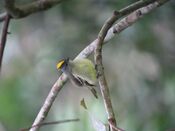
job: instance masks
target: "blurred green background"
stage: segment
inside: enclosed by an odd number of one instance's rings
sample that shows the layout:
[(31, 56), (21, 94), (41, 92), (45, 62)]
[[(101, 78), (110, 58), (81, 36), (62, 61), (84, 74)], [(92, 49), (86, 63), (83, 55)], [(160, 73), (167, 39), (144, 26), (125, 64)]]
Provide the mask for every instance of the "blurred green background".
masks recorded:
[[(84, 48), (97, 37), (97, 35), (105, 20), (111, 16), (112, 12), (132, 3), (134, 0), (68, 0), (49, 10), (31, 15), (25, 18), (11, 21), (9, 30), (11, 33), (8, 37), (7, 44), (5, 49), (0, 82), (0, 131), (16, 131), (20, 129), (31, 125), (53, 84), (58, 78), (60, 74), (56, 69), (56, 64), (60, 59), (68, 57), (73, 58)], [(167, 131), (175, 127), (175, 25), (175, 0), (172, 1), (155, 10), (130, 27), (125, 30), (104, 46), (103, 55), (104, 68), (109, 86), (118, 126), (128, 131)], [(90, 114), (105, 123), (107, 118), (100, 92), (98, 85), (97, 89), (101, 99), (96, 100), (89, 91), (83, 88), (77, 88), (68, 82), (58, 95), (56, 100), (49, 113), (46, 121), (50, 121), (74, 118), (80, 118), (81, 122), (63, 124), (59, 125), (45, 126), (40, 129), (42, 131), (56, 131), (60, 130), (67, 131), (89, 131), (94, 130), (92, 124), (90, 117), (86, 111), (79, 105), (81, 99), (85, 98)], [(17, 4), (24, 4), (31, 1), (17, 0)], [(0, 1), (0, 12), (4, 12), (3, 1)], [(2, 23), (0, 23), (0, 28), (2, 31)]]

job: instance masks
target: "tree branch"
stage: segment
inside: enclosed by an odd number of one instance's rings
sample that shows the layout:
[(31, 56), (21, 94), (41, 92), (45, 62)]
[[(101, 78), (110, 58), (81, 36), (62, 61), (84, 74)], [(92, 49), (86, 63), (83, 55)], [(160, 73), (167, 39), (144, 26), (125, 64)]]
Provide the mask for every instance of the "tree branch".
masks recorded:
[[(134, 23), (142, 16), (150, 12), (157, 7), (163, 4), (170, 0), (164, 0), (164, 2), (160, 1), (161, 0), (154, 2), (153, 3), (138, 10), (129, 15), (123, 19), (119, 21), (119, 22), (109, 29), (106, 36), (104, 40), (104, 43), (106, 43), (114, 37), (114, 36)], [(62, 88), (64, 84), (67, 80), (67, 76), (63, 74), (62, 74), (53, 86), (46, 99), (37, 116), (33, 124), (34, 125), (41, 123), (42, 123), (43, 119), (44, 120), (48, 113), (57, 95)], [(98, 39), (96, 39), (83, 50), (80, 53), (75, 59), (84, 58), (88, 57), (95, 49), (96, 48)], [(36, 131), (40, 128), (39, 127), (29, 130), (32, 131)], [(140, 12), (141, 15), (138, 16), (137, 14), (139, 14), (136, 12)], [(134, 17), (136, 19), (131, 19)], [(130, 13), (129, 10), (128, 12)], [(127, 9), (128, 11), (128, 8)]]
[(9, 24), (10, 20), (10, 16), (7, 14), (5, 18), (5, 19), (3, 27), (1, 39), (0, 48), (0, 71), (1, 73), (2, 62), (4, 50), (6, 43), (8, 31)]
[[(57, 95), (60, 91), (67, 80), (67, 76), (63, 74), (62, 74), (57, 81), (53, 86), (50, 91), (44, 103), (39, 112), (32, 125), (32, 126), (37, 125), (43, 122), (47, 115)], [(31, 131), (37, 131), (39, 128), (39, 126), (35, 127), (33, 127), (33, 128), (29, 130)]]
[(5, 11), (4, 13), (0, 14), (0, 22), (4, 21), (7, 14)]
[(33, 2), (29, 4), (19, 7), (19, 9), (21, 12), (19, 16), (16, 18), (22, 18), (27, 16), (33, 13), (46, 10), (62, 2), (62, 0), (40, 0)]
[(67, 120), (62, 120), (51, 122), (44, 122), (37, 125), (32, 125), (34, 126), (26, 128), (19, 130), (22, 131), (27, 131), (31, 129), (32, 128), (39, 126), (44, 126), (48, 125), (59, 124), (71, 122), (76, 122), (80, 120), (81, 119), (69, 119)]
[[(119, 14), (119, 13), (115, 11), (113, 14), (113, 16), (106, 21), (103, 26), (98, 35), (96, 46), (94, 53), (95, 53), (94, 56), (96, 67), (98, 80), (99, 82), (100, 88), (102, 95), (106, 111), (108, 116), (108, 120), (112, 125), (116, 126), (116, 121), (114, 111), (113, 109), (111, 100), (108, 86), (104, 72), (104, 69), (102, 61), (102, 48), (103, 42), (108, 31), (114, 23), (117, 18)], [(114, 130), (111, 125), (110, 127), (111, 131), (115, 131)]]
[(15, 7), (15, 0), (4, 0), (5, 2), (5, 7), (8, 14), (13, 17), (14, 17), (18, 16), (16, 15), (20, 13), (19, 9)]
[[(5, 5), (7, 11), (11, 16), (13, 18), (17, 19), (25, 17), (29, 15), (37, 12), (46, 10), (62, 2), (62, 0), (38, 0), (22, 6), (15, 6), (15, 4), (14, 0), (5, 0), (6, 4)], [(0, 15), (0, 22), (2, 22), (5, 18), (5, 13), (4, 13)], [(11, 4), (8, 4), (9, 3)]]
[[(12, 16), (13, 18), (17, 19), (25, 17), (33, 13), (48, 9), (49, 8), (53, 7), (54, 5), (58, 4), (63, 0), (47, 0), (43, 1), (39, 0), (23, 6), (15, 7), (15, 5), (13, 1), (10, 7), (8, 4), (6, 7), (9, 12)], [(139, 8), (147, 5), (154, 2), (155, 1), (157, 0), (149, 0), (145, 1), (141, 0), (139, 1), (134, 3), (127, 7), (122, 9), (122, 10), (119, 11), (122, 16), (126, 15), (126, 14), (130, 13), (135, 10)], [(0, 16), (0, 22), (4, 20), (5, 18), (6, 13), (2, 13)], [(12, 1), (10, 0), (5, 0), (8, 1)]]

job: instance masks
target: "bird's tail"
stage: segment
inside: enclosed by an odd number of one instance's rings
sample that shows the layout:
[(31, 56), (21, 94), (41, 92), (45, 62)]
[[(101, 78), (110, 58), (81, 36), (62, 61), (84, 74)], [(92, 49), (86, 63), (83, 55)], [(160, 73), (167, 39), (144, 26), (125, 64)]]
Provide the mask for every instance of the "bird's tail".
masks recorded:
[(78, 86), (82, 87), (83, 86), (87, 86), (89, 90), (90, 90), (95, 97), (96, 98), (98, 99), (98, 96), (96, 91), (93, 87), (96, 85), (91, 84), (86, 81), (83, 81), (81, 78), (77, 77), (76, 77), (70, 73), (69, 77), (72, 82), (73, 83)]

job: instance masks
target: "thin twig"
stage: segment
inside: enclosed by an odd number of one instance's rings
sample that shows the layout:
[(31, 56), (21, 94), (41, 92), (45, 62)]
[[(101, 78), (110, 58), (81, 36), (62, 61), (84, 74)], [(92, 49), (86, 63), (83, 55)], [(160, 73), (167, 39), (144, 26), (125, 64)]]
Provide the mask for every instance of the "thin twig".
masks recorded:
[(128, 14), (128, 11), (130, 13), (138, 9), (139, 8), (149, 5), (149, 4), (154, 2), (157, 0), (141, 0), (139, 1), (138, 1), (124, 8), (119, 11), (119, 14), (123, 16)]
[(6, 43), (7, 35), (8, 33), (8, 29), (10, 21), (10, 15), (7, 14), (5, 18), (4, 24), (3, 27), (1, 39), (0, 48), (0, 71), (1, 73), (2, 62), (4, 50)]
[[(67, 80), (67, 78), (63, 73), (56, 82), (49, 93), (46, 99), (37, 116), (33, 124), (33, 125), (37, 124), (42, 123), (43, 119), (44, 120), (48, 113), (57, 95), (62, 88), (64, 84)], [(128, 16), (117, 23), (117, 24), (110, 28), (104, 40), (105, 44), (106, 43), (114, 37), (114, 36), (134, 23), (141, 17), (138, 17), (138, 19), (130, 19), (133, 17), (130, 15)], [(84, 58), (88, 57), (95, 49), (97, 44), (97, 39), (96, 39), (83, 50), (80, 53), (75, 59)], [(141, 13), (145, 10), (146, 10), (148, 14), (150, 12), (154, 9), (160, 5), (160, 3), (159, 2), (155, 2), (151, 4), (140, 9), (143, 9), (140, 11)], [(33, 128), (33, 129), (29, 131), (36, 131), (40, 128)], [(130, 21), (128, 22), (130, 23), (125, 23), (125, 21), (124, 20)], [(165, 0), (165, 2), (169, 1), (170, 0)], [(142, 17), (143, 15), (147, 13), (144, 13), (143, 12)], [(125, 26), (121, 26), (124, 24), (126, 24)], [(151, 7), (153, 8), (148, 8)], [(120, 29), (117, 29), (118, 28)], [(116, 31), (118, 32), (115, 32)]]
[(0, 15), (0, 22), (4, 21), (7, 14), (6, 12), (2, 13)]
[[(117, 19), (119, 13), (115, 11), (113, 14), (113, 16), (106, 21), (103, 26), (98, 35), (97, 41), (96, 45), (97, 44), (96, 48), (94, 52), (94, 56), (96, 67), (98, 80), (99, 82), (100, 88), (102, 95), (105, 107), (108, 117), (108, 121), (114, 125), (112, 126), (116, 126), (116, 121), (114, 111), (112, 105), (111, 99), (110, 96), (109, 89), (104, 72), (104, 69), (102, 61), (102, 48), (103, 42), (108, 31), (112, 26)], [(111, 125), (110, 127), (111, 131), (115, 131), (114, 130)]]
[(22, 131), (27, 131), (35, 127), (40, 126), (40, 127), (43, 126), (57, 124), (59, 124), (71, 122), (76, 122), (80, 120), (81, 119), (69, 119), (67, 120), (62, 120), (50, 122), (44, 122), (37, 125), (32, 125), (34, 126), (26, 128), (19, 130)]

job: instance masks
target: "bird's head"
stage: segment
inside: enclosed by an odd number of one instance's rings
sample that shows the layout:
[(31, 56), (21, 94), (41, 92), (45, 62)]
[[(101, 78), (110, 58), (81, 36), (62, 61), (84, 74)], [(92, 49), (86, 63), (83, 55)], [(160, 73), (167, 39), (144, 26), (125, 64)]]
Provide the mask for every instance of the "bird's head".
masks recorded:
[(69, 61), (69, 58), (64, 59), (60, 60), (57, 64), (57, 69), (62, 71), (63, 72), (67, 69)]

